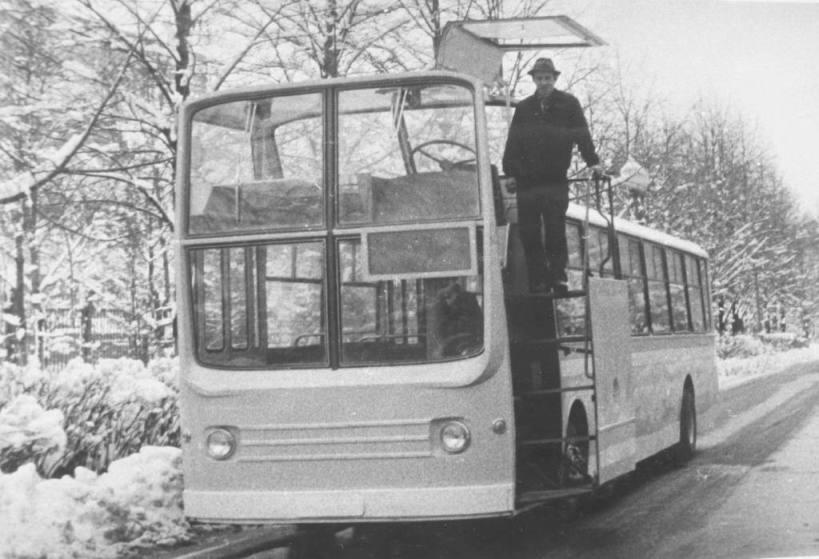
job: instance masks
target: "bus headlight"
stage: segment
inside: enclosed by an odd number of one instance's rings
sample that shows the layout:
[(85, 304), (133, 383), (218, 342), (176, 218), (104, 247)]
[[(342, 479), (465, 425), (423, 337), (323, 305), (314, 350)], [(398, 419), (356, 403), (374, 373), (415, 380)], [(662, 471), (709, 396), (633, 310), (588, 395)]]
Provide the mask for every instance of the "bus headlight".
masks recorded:
[(456, 454), (462, 452), (468, 448), (471, 438), (470, 432), (466, 425), (459, 421), (449, 421), (442, 426), (440, 433), (440, 438), (443, 449), (450, 454)]
[(222, 428), (217, 428), (209, 432), (206, 439), (206, 446), (207, 454), (212, 458), (218, 460), (224, 460), (232, 456), (236, 448), (236, 440), (234, 436), (229, 430)]

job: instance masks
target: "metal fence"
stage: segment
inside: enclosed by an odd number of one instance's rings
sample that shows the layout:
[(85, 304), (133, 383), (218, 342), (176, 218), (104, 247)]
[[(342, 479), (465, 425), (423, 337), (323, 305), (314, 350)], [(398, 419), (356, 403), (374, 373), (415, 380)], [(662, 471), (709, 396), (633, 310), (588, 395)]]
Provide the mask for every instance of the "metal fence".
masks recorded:
[[(92, 303), (81, 308), (54, 308), (46, 310), (43, 318), (37, 321), (36, 328), (27, 334), (26, 343), (29, 352), (35, 354), (44, 368), (57, 369), (64, 367), (71, 359), (80, 358), (88, 362), (94, 362), (102, 358), (114, 358), (127, 357), (147, 362), (150, 357), (158, 351), (173, 348), (175, 338), (173, 329), (174, 313), (171, 307), (158, 308), (151, 319), (113, 308), (96, 308)], [(5, 345), (6, 360), (19, 361), (20, 343), (13, 329), (7, 327)]]

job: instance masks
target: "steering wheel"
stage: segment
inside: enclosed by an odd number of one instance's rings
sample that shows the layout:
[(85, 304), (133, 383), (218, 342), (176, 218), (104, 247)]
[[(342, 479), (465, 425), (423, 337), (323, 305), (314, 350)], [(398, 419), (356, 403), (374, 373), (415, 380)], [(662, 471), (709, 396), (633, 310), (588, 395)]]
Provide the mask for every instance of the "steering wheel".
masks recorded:
[(463, 357), (469, 355), (475, 348), (479, 346), (479, 338), (472, 333), (461, 333), (445, 338), (441, 344), (441, 356), (459, 356)]
[(294, 185), (285, 190), (284, 194), (286, 198), (311, 197), (321, 193), (321, 188), (318, 184), (311, 182), (302, 182)]
[[(420, 144), (412, 148), (410, 155), (413, 159), (416, 153), (422, 154), (439, 164), (443, 171), (449, 171), (459, 166), (474, 163), (476, 160), (476, 153), (475, 149), (467, 145), (457, 141), (444, 139), (434, 139)], [(472, 156), (466, 159), (456, 161), (452, 161), (446, 158), (434, 155), (423, 149), (436, 144), (455, 146), (469, 152)]]

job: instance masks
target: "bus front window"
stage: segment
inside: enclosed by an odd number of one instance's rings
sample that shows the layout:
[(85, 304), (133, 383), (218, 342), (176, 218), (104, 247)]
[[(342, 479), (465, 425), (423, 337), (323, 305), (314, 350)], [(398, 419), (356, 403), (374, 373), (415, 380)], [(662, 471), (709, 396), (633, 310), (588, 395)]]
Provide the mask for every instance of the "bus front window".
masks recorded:
[(327, 362), (324, 308), (324, 247), (322, 242), (301, 242), (297, 243), (279, 243), (257, 246), (197, 249), (193, 251), (194, 318), (197, 334), (198, 357), (203, 363), (247, 367), (274, 364), (279, 367), (322, 365)]
[(253, 101), (240, 101), (222, 104), (202, 109), (194, 115), (191, 136), (189, 227), (191, 233), (248, 232), (262, 230), (296, 229), (321, 225), (323, 221), (323, 140), (322, 95), (317, 93), (276, 97)]
[[(416, 273), (396, 273), (391, 279), (388, 273), (409, 268), (407, 260), (392, 258), (388, 265), (391, 270), (367, 262), (361, 242), (357, 240), (344, 240), (338, 244), (341, 285), (342, 365), (438, 361), (475, 355), (483, 349), (482, 277), (477, 274), (464, 274), (429, 278), (415, 266)], [(386, 274), (378, 279), (367, 275), (367, 267), (382, 269)], [(445, 255), (441, 260), (448, 261)]]
[(475, 217), (479, 214), (479, 201), (476, 154), (474, 104), (472, 93), (464, 87), (453, 85), (432, 85), (428, 86), (344, 90), (338, 93), (339, 133), (340, 223), (345, 224), (392, 224)]

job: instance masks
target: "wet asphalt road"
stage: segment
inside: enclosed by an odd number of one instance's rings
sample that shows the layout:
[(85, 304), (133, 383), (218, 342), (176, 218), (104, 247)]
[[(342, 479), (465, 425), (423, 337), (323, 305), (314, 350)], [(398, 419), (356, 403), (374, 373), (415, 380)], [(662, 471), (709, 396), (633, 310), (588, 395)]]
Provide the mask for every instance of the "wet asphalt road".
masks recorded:
[[(699, 452), (691, 462), (680, 468), (660, 456), (615, 485), (608, 494), (581, 504), (575, 512), (550, 507), (509, 520), (494, 520), (402, 526), (368, 535), (364, 541), (349, 540), (318, 556), (343, 559), (382, 558), (442, 559), (651, 558), (749, 558), (819, 556), (819, 364), (794, 366), (783, 373), (754, 381), (723, 393), (719, 404), (700, 420)], [(287, 557), (280, 552), (259, 557)]]

